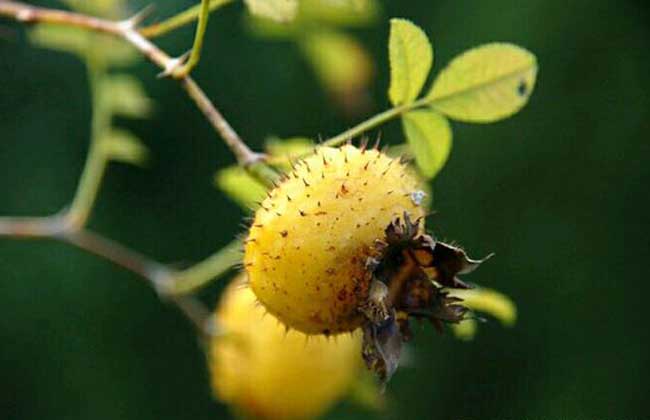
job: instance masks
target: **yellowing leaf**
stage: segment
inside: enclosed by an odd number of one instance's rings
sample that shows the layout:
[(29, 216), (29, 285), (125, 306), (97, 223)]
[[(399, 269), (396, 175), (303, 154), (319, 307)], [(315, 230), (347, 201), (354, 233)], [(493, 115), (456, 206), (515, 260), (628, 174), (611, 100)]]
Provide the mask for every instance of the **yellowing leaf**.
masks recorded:
[(147, 96), (139, 80), (131, 76), (123, 75), (107, 76), (102, 82), (102, 97), (108, 99), (112, 114), (133, 118), (143, 118), (150, 115), (153, 107), (152, 101)]
[(296, 15), (298, 7), (298, 0), (244, 0), (251, 14), (271, 19), (280, 22), (288, 22), (294, 19)]
[(486, 288), (475, 288), (477, 289), (459, 290), (450, 291), (450, 295), (464, 299), (461, 304), (475, 311), (491, 315), (507, 326), (513, 326), (517, 317), (517, 311), (516, 306), (512, 300), (507, 296), (495, 290)]
[(373, 67), (371, 59), (368, 54), (355, 39), (341, 32), (320, 30), (305, 34), (300, 44), (305, 54), (325, 88), (334, 94), (357, 94), (367, 86), (371, 79), (373, 72)]
[[(473, 311), (488, 314), (498, 319), (504, 326), (511, 326), (515, 323), (517, 315), (516, 306), (512, 300), (503, 294), (495, 290), (484, 288), (476, 288), (478, 289), (460, 290), (458, 289), (450, 290), (450, 295), (464, 300), (460, 303)], [(452, 330), (455, 336), (462, 340), (470, 340), (474, 338), (477, 330), (478, 324), (475, 319), (468, 318), (457, 324), (452, 324)]]
[(418, 110), (405, 113), (402, 119), (403, 127), (411, 150), (422, 175), (430, 179), (436, 176), (446, 162), (450, 152), (452, 143), (452, 133), (449, 123), (445, 117), (437, 113), (430, 110)]
[(139, 166), (143, 166), (146, 162), (149, 156), (148, 149), (142, 144), (138, 138), (128, 131), (116, 129), (113, 129), (103, 136), (100, 140), (105, 152), (110, 159), (116, 161), (133, 164)]
[(515, 113), (525, 105), (534, 88), (537, 70), (536, 57), (528, 51), (515, 45), (503, 43), (491, 43), (469, 50), (452, 60), (436, 79), (428, 96), (431, 106), (453, 119), (470, 122), (490, 122), (505, 118)]
[(432, 47), (425, 33), (413, 23), (404, 19), (391, 19), (391, 25), (389, 41), (389, 53), (391, 80), (389, 90), (389, 99), (393, 105), (397, 105), (412, 102), (419, 94), (432, 66), (433, 60), (433, 52)]
[(215, 176), (215, 182), (216, 186), (243, 208), (249, 210), (257, 207), (257, 203), (262, 201), (266, 193), (266, 188), (255, 179), (248, 174), (243, 168), (236, 166), (231, 166), (218, 171)]

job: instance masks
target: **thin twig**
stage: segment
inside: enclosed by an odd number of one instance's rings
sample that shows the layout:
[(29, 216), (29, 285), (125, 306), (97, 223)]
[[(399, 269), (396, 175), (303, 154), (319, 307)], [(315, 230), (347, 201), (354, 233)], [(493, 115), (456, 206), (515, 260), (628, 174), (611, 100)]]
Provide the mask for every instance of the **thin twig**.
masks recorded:
[(189, 75), (193, 69), (197, 66), (200, 60), (204, 37), (206, 31), (210, 13), (209, 4), (210, 6), (210, 0), (201, 0), (201, 6), (194, 40), (190, 55), (186, 63), (175, 69), (172, 75), (175, 78), (181, 78)]
[[(143, 15), (139, 14), (130, 19), (118, 22), (98, 18), (77, 13), (38, 7), (18, 2), (0, 0), (0, 16), (5, 16), (26, 23), (46, 23), (77, 27), (112, 35), (123, 39), (134, 47), (151, 62), (163, 69), (163, 75), (171, 75), (178, 66), (182, 65), (182, 59), (172, 58), (137, 31), (137, 26), (142, 19)], [(197, 105), (233, 153), (240, 165), (247, 167), (261, 160), (263, 156), (254, 152), (247, 146), (206, 95), (190, 76), (183, 76), (178, 79), (187, 93)]]
[(82, 229), (77, 231), (62, 234), (57, 237), (62, 241), (68, 243), (111, 262), (138, 275), (152, 286), (163, 300), (168, 300), (175, 304), (183, 313), (197, 328), (202, 333), (209, 333), (210, 327), (210, 312), (202, 303), (192, 296), (174, 296), (166, 294), (169, 284), (174, 282), (175, 271), (166, 266), (116, 242), (87, 229)]
[(151, 282), (154, 287), (157, 291), (164, 289), (164, 283), (169, 279), (173, 277), (173, 272), (165, 266), (137, 252), (87, 229), (83, 229), (72, 232), (65, 232), (56, 237), (62, 241), (76, 246), (86, 251), (96, 255), (130, 271)]
[[(139, 32), (144, 36), (148, 38), (154, 38), (166, 34), (190, 23), (197, 19), (201, 13), (202, 3), (177, 14), (166, 20), (139, 29)], [(223, 6), (233, 2), (233, 0), (210, 0), (209, 9), (211, 12)]]
[(59, 240), (98, 256), (137, 275), (148, 282), (163, 300), (167, 300), (175, 304), (202, 334), (211, 334), (214, 328), (211, 324), (209, 311), (202, 303), (192, 296), (186, 295), (181, 296), (168, 294), (175, 283), (176, 272), (165, 265), (149, 258), (123, 245), (87, 229), (69, 230), (65, 217), (57, 215), (42, 218), (0, 218), (0, 236), (10, 236), (17, 239), (49, 238)]
[[(213, 257), (184, 272), (178, 272), (133, 250), (89, 230), (84, 227), (96, 195), (108, 158), (97, 150), (89, 155), (97, 157), (89, 160), (86, 166), (94, 168), (89, 175), (82, 176), (81, 182), (71, 209), (53, 216), (20, 218), (0, 217), (0, 236), (9, 236), (15, 238), (50, 238), (62, 241), (99, 256), (138, 275), (149, 282), (160, 296), (175, 303), (199, 328), (204, 333), (212, 333), (209, 310), (192, 296), (178, 295), (177, 286), (182, 293), (187, 290), (177, 285), (177, 278), (188, 280), (190, 286), (197, 287), (230, 267), (232, 262)], [(136, 27), (146, 15), (141, 13), (125, 21), (115, 22), (75, 13), (37, 7), (17, 2), (0, 0), (0, 16), (7, 16), (25, 23), (46, 23), (73, 26), (116, 36), (128, 42), (149, 60), (161, 68), (164, 75), (173, 75), (175, 69), (182, 65), (183, 60), (170, 57), (137, 31)], [(193, 79), (182, 73), (177, 79), (190, 97), (231, 149), (240, 165), (244, 166), (253, 174), (266, 174), (271, 170), (260, 162), (262, 156), (250, 150)], [(196, 36), (202, 37), (206, 21), (204, 20)]]

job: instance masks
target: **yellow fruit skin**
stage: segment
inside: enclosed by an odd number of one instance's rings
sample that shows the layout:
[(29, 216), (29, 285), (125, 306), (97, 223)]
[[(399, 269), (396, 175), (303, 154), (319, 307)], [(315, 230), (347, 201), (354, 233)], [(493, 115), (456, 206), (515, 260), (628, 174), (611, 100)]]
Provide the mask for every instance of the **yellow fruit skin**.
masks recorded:
[(391, 221), (407, 212), (414, 219), (424, 215), (424, 210), (413, 196), (420, 188), (418, 179), (405, 165), (376, 150), (363, 150), (350, 145), (339, 148), (320, 147), (315, 153), (297, 164), (295, 170), (262, 203), (256, 213), (245, 247), (244, 265), (248, 274), (251, 287), (264, 307), (286, 325), (308, 334), (334, 334), (354, 330), (364, 321), (357, 310), (367, 297), (369, 278), (365, 265), (368, 257), (372, 255), (375, 240), (384, 238), (384, 230)]
[(346, 335), (331, 339), (323, 337), (309, 337), (296, 331), (287, 332), (280, 322), (260, 307), (253, 292), (240, 281), (236, 281), (226, 290), (216, 314), (217, 322), (227, 335), (213, 338), (210, 347), (210, 369), (212, 386), (217, 398), (249, 416), (268, 419), (286, 419), (313, 418), (323, 413), (347, 392), (352, 382), (357, 379), (361, 364), (359, 335)]

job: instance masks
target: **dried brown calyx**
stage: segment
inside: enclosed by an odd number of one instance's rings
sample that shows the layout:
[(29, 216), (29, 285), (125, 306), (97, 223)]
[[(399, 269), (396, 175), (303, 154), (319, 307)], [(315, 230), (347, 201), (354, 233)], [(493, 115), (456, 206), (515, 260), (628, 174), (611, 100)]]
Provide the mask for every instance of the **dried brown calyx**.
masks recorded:
[(456, 276), (472, 272), (483, 260), (473, 260), (460, 248), (436, 240), (431, 236), (420, 232), (420, 218), (413, 223), (406, 212), (401, 221), (398, 217), (386, 228), (384, 240), (377, 241), (375, 246), (376, 256), (368, 259), (367, 266), (371, 279), (368, 299), (360, 309), (366, 318), (363, 328), (363, 359), (383, 384), (388, 381), (398, 366), (402, 343), (409, 340), (412, 334), (409, 325), (411, 318), (430, 320), (438, 331), (442, 332), (445, 323), (457, 323), (464, 319), (468, 311), (461, 299), (449, 296), (445, 289), (467, 289), (471, 287)]

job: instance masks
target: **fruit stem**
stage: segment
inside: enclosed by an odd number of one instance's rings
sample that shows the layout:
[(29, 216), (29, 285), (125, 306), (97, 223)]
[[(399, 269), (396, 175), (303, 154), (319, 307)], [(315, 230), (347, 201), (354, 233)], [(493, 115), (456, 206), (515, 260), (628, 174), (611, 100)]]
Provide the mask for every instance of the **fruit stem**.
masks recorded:
[(335, 136), (330, 138), (323, 142), (322, 146), (337, 146), (351, 139), (359, 136), (365, 132), (389, 121), (405, 113), (429, 104), (431, 104), (431, 99), (423, 98), (413, 102), (391, 108), (368, 119), (345, 131)]
[(172, 71), (172, 76), (176, 78), (181, 78), (187, 76), (198, 64), (200, 60), (201, 52), (203, 46), (203, 42), (207, 26), (210, 13), (210, 0), (201, 0), (199, 16), (193, 44), (189, 58), (186, 63)]
[[(148, 38), (155, 38), (177, 29), (190, 23), (199, 18), (202, 10), (203, 4), (199, 4), (191, 7), (161, 22), (150, 25), (140, 29), (139, 33)], [(233, 2), (233, 0), (209, 0), (209, 11), (211, 12), (221, 7)]]
[(209, 257), (189, 268), (174, 275), (170, 282), (167, 293), (173, 295), (183, 295), (189, 293), (194, 292), (210, 283), (214, 279), (222, 275), (236, 265), (241, 263), (242, 257), (242, 242), (239, 240), (235, 240), (230, 243)]

